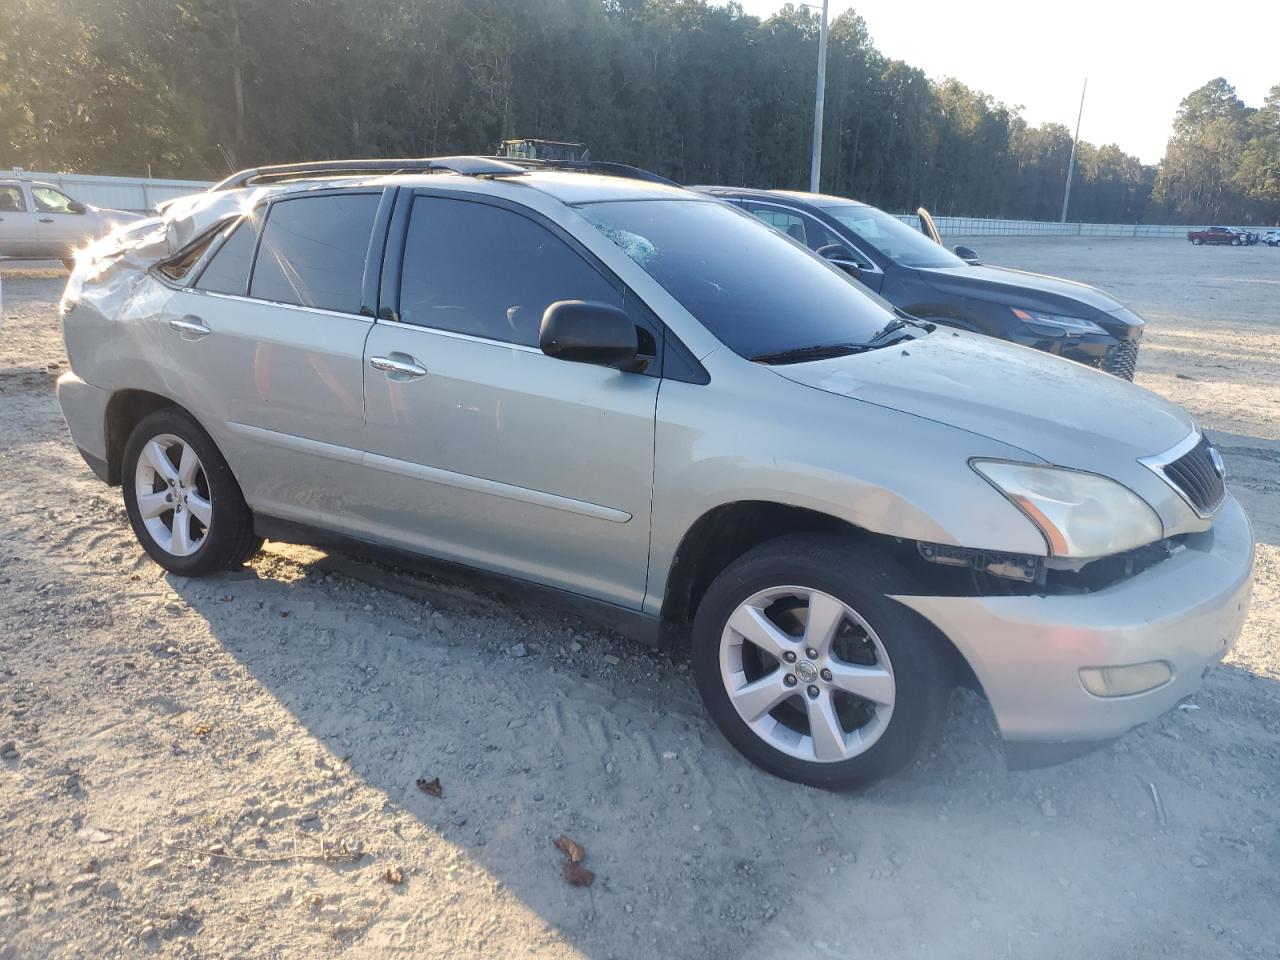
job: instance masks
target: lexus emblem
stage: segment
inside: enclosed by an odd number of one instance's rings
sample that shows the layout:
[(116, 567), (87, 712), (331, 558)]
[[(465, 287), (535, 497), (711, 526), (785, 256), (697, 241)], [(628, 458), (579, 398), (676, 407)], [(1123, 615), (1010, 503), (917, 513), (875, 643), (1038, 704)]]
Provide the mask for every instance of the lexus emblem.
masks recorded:
[(1208, 448), (1208, 454), (1215, 472), (1220, 479), (1225, 477), (1225, 464), (1220, 454), (1213, 446)]

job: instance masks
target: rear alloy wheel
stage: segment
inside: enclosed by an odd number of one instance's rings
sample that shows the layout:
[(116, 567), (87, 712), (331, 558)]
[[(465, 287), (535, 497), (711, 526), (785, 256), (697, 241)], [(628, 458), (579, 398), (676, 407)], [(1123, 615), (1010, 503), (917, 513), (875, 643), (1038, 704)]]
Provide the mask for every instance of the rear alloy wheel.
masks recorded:
[(254, 534), (252, 515), (230, 470), (211, 439), (188, 414), (175, 408), (155, 412), (142, 420), (130, 436), (124, 454), (122, 475), (126, 510), (137, 538), (150, 557), (168, 571), (184, 576), (194, 576), (242, 565), (262, 544)]
[(938, 720), (949, 686), (943, 651), (930, 627), (887, 595), (910, 589), (909, 578), (890, 560), (858, 542), (825, 535), (783, 537), (755, 549), (728, 567), (708, 590), (694, 621), (694, 675), (707, 708), (730, 742), (756, 764), (778, 776), (817, 786), (847, 786), (885, 775), (905, 763)]

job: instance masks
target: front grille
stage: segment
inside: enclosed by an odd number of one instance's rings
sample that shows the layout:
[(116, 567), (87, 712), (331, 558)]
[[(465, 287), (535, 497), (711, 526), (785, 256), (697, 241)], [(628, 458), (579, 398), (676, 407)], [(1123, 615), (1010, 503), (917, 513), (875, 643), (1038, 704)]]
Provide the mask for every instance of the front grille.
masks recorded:
[(1199, 514), (1206, 516), (1214, 512), (1221, 504), (1225, 496), (1225, 485), (1223, 473), (1220, 468), (1221, 460), (1207, 438), (1202, 435), (1197, 443), (1190, 451), (1160, 468), (1167, 481), (1192, 505)]
[(1102, 370), (1124, 379), (1132, 381), (1135, 373), (1139, 341), (1135, 339), (1120, 341), (1109, 347), (1100, 365)]

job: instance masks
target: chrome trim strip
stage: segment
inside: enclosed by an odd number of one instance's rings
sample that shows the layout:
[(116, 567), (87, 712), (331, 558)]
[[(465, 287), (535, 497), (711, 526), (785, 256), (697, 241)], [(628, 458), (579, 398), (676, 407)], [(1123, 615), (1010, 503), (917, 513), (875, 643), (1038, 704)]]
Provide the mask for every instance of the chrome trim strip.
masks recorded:
[(395, 321), (380, 319), (378, 323), (389, 328), (417, 331), (464, 341), (513, 349), (522, 352), (543, 355), (543, 351), (539, 348), (521, 344), (478, 336), (402, 321)]
[(228, 427), (237, 435), (275, 446), (352, 464), (360, 464), (376, 470), (571, 513), (616, 523), (625, 523), (632, 519), (631, 514), (601, 505), (389, 457), (235, 422), (228, 422)]
[(1161, 453), (1138, 458), (1138, 462), (1150, 469), (1174, 490), (1199, 519), (1209, 519), (1215, 516), (1227, 499), (1226, 494), (1225, 477), (1223, 487), (1223, 497), (1206, 512), (1199, 510), (1185, 490), (1166, 473), (1164, 468), (1187, 454), (1199, 444), (1203, 435), (1199, 429), (1195, 428), (1190, 435), (1176, 445)]
[(314, 455), (346, 463), (359, 464), (364, 456), (364, 452), (356, 449), (275, 431), (237, 422), (231, 421), (226, 424), (230, 430), (240, 436), (282, 448)]
[(1191, 433), (1176, 445), (1161, 453), (1139, 458), (1139, 461), (1150, 468), (1161, 468), (1177, 460), (1195, 448), (1202, 436), (1201, 432), (1196, 428)]
[(294, 304), (286, 303), (241, 295), (229, 294), (221, 292), (201, 290), (193, 287), (178, 288), (183, 292), (211, 298), (264, 305), (307, 313), (313, 313), (359, 321), (371, 325), (375, 320), (368, 316)]

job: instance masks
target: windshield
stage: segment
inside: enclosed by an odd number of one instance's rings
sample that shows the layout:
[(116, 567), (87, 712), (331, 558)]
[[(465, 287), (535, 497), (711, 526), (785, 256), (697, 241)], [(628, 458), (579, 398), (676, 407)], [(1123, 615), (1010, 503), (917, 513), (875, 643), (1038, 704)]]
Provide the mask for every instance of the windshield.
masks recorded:
[(965, 266), (965, 262), (925, 235), (892, 216), (874, 207), (849, 203), (826, 205), (822, 208), (865, 242), (896, 263), (910, 268), (931, 268)]
[(892, 317), (888, 305), (796, 243), (727, 204), (696, 200), (603, 201), (578, 207), (583, 215), (624, 251), (714, 335), (736, 353), (748, 358), (817, 345), (864, 342), (873, 337)]

